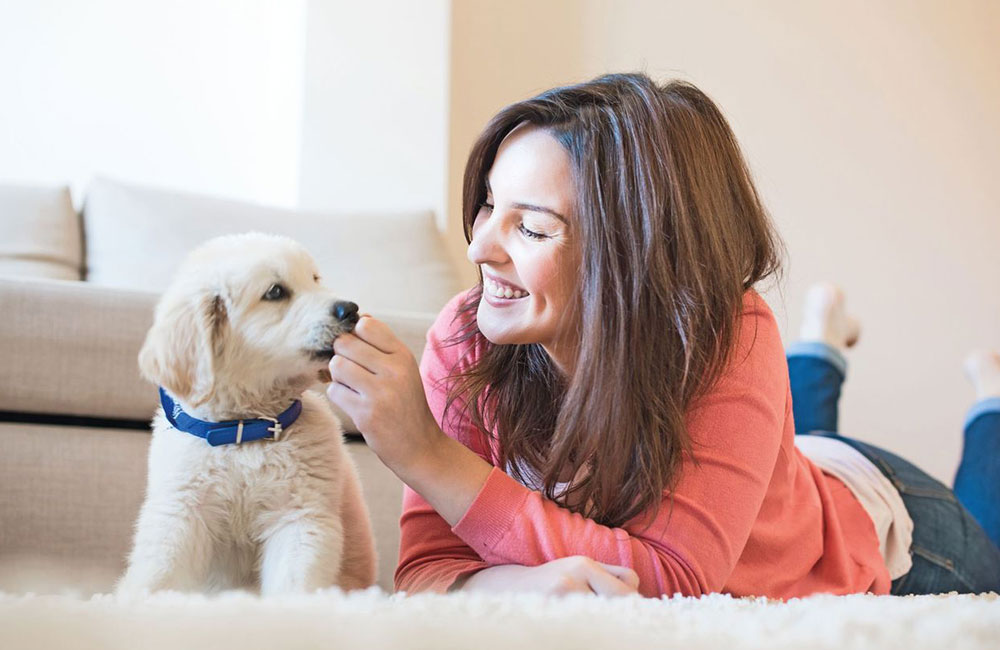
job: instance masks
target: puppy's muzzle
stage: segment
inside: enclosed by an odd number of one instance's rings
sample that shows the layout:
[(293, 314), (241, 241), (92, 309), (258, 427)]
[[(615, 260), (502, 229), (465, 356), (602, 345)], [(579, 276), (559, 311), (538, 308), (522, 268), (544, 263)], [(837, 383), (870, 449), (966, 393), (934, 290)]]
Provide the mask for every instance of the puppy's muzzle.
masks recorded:
[(347, 332), (351, 332), (359, 319), (359, 309), (357, 304), (349, 301), (336, 301), (331, 308), (331, 313), (344, 327)]
[[(335, 301), (330, 309), (330, 313), (337, 323), (333, 330), (326, 329), (327, 334), (332, 336), (328, 345), (318, 350), (307, 351), (314, 360), (329, 360), (334, 356), (333, 341), (339, 334), (352, 332), (360, 318), (358, 305), (349, 301)], [(322, 369), (319, 376), (320, 381), (329, 382), (330, 378), (328, 370)]]

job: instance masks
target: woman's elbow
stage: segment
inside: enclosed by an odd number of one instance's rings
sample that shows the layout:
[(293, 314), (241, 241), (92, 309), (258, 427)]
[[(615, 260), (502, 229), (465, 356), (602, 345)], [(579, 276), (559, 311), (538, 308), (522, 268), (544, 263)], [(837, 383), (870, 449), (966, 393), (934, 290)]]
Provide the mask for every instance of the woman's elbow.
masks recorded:
[(664, 596), (671, 597), (676, 595), (696, 597), (721, 591), (724, 586), (724, 580), (708, 576), (696, 566), (675, 555), (667, 553), (656, 553), (658, 568), (651, 580), (640, 580), (639, 593), (647, 597), (659, 598)]

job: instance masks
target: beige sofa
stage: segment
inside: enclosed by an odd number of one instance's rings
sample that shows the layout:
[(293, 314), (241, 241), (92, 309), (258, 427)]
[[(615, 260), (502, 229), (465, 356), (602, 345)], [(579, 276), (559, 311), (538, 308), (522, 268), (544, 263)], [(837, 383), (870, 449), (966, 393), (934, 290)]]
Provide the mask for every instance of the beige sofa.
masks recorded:
[[(388, 323), (420, 358), (426, 331), (438, 310), (460, 287), (430, 213), (386, 214), (309, 214), (97, 180), (88, 188), (81, 212), (74, 209), (67, 189), (0, 186), (0, 421), (0, 590), (107, 592), (122, 570), (135, 518), (144, 493), (149, 420), (157, 404), (156, 388), (139, 378), (135, 357), (149, 326), (157, 296), (186, 252), (207, 238), (223, 233), (261, 230), (289, 235), (304, 243), (315, 256), (328, 286)], [(349, 437), (349, 448), (359, 468), (374, 527), (379, 558), (378, 584), (390, 591), (397, 557), (401, 485), (356, 435)]]

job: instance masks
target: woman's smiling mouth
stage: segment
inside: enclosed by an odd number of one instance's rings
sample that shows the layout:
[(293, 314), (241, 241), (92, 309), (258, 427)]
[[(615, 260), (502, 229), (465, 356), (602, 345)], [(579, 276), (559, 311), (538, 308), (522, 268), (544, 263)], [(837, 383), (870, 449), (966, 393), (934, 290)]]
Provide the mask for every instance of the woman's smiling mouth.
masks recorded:
[(483, 280), (483, 293), (492, 297), (503, 300), (519, 299), (531, 295), (526, 291), (506, 284), (498, 281), (488, 276), (484, 275)]

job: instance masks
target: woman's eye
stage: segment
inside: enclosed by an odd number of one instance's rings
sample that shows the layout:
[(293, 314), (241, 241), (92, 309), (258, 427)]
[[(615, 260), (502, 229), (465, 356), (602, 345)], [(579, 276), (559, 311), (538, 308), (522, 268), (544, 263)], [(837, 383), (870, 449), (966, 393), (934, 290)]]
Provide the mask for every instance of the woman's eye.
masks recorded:
[(492, 212), (494, 208), (493, 204), (491, 204), (487, 202), (484, 202), (480, 204), (480, 210), (485, 210), (488, 212)]
[(282, 285), (277, 283), (270, 286), (269, 288), (262, 297), (263, 300), (274, 301), (281, 300), (288, 297), (288, 290)]
[(531, 239), (545, 239), (548, 237), (546, 235), (530, 230), (524, 226), (523, 222), (518, 227), (522, 234)]

